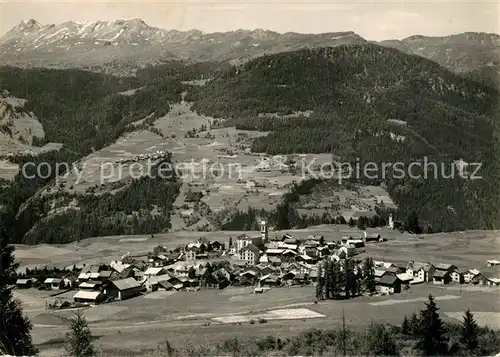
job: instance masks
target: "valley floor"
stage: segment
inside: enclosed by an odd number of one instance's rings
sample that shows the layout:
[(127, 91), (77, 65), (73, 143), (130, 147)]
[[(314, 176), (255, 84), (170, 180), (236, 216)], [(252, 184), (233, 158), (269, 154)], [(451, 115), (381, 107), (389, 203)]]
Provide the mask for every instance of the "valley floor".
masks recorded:
[[(96, 344), (105, 356), (135, 356), (149, 350), (153, 350), (167, 339), (173, 346), (182, 346), (189, 341), (197, 344), (222, 342), (233, 337), (264, 337), (271, 334), (280, 337), (291, 337), (302, 331), (313, 328), (329, 329), (341, 326), (344, 311), (347, 327), (363, 328), (372, 321), (400, 324), (405, 316), (423, 307), (428, 294), (434, 295), (444, 320), (461, 319), (462, 312), (469, 308), (475, 314), (479, 324), (499, 329), (500, 304), (498, 287), (487, 291), (459, 291), (426, 284), (411, 287), (408, 291), (389, 297), (360, 297), (345, 301), (326, 300), (314, 305), (315, 289), (311, 287), (289, 288), (275, 288), (264, 294), (253, 294), (251, 288), (229, 288), (225, 290), (213, 290), (194, 292), (157, 292), (129, 300), (87, 308), (85, 314), (94, 335), (98, 337)], [(61, 353), (61, 343), (68, 328), (72, 311), (46, 311), (40, 306), (36, 309), (25, 306), (34, 324), (34, 338), (44, 356), (55, 356)], [(267, 322), (259, 324), (258, 317), (264, 317)], [(16, 294), (24, 301), (25, 294)]]
[[(496, 288), (450, 285), (445, 287), (423, 284), (411, 286), (410, 290), (392, 296), (360, 297), (345, 301), (322, 301), (315, 305), (315, 291), (313, 287), (275, 288), (264, 294), (253, 294), (251, 288), (228, 288), (224, 290), (202, 290), (198, 292), (156, 292), (129, 300), (101, 305), (87, 309), (85, 313), (91, 329), (97, 338), (96, 343), (105, 356), (134, 356), (155, 348), (167, 339), (174, 345), (182, 345), (189, 341), (196, 343), (212, 343), (236, 336), (243, 337), (274, 335), (287, 337), (311, 328), (331, 328), (340, 326), (344, 310), (347, 326), (362, 328), (372, 321), (400, 324), (403, 317), (423, 307), (425, 298), (431, 293), (435, 297), (444, 320), (460, 318), (463, 311), (469, 308), (476, 316), (478, 323), (496, 328), (500, 319), (500, 290)], [(480, 268), (490, 259), (498, 259), (500, 231), (478, 231), (425, 235), (420, 240), (414, 236), (378, 228), (378, 233), (387, 238), (388, 242), (368, 244), (364, 254), (375, 259), (397, 263), (411, 260), (430, 261), (434, 263), (452, 263), (463, 269)], [(22, 261), (22, 265), (50, 263), (60, 266), (82, 263), (110, 262), (129, 252), (133, 255), (150, 251), (159, 244), (172, 248), (195, 240), (200, 237), (227, 242), (230, 236), (234, 237), (242, 232), (178, 232), (160, 235), (150, 238), (144, 236), (91, 238), (80, 242), (57, 246), (16, 246), (16, 258)], [(31, 317), (34, 325), (34, 338), (44, 356), (56, 356), (60, 354), (62, 341), (68, 329), (71, 311), (45, 311), (45, 303), (54, 299), (47, 296), (51, 293), (31, 289), (27, 291), (16, 291), (16, 295), (23, 301), (26, 313)], [(323, 234), (326, 240), (338, 240), (344, 235), (360, 235), (359, 230), (345, 226), (320, 226), (302, 230), (286, 231), (298, 238), (304, 238), (311, 234)], [(257, 322), (259, 318), (265, 318), (266, 323)], [(279, 232), (270, 232), (271, 237)]]

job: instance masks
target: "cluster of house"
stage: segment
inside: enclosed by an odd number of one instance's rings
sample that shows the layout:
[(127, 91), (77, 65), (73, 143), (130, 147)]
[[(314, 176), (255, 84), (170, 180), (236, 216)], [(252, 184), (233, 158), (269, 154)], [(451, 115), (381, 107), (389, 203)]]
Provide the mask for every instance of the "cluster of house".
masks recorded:
[[(229, 241), (229, 247), (222, 243), (201, 238), (187, 245), (170, 251), (163, 247), (156, 247), (154, 253), (133, 257), (128, 254), (106, 265), (73, 267), (68, 267), (64, 275), (57, 277), (48, 277), (42, 283), (43, 287), (55, 290), (68, 289), (79, 289), (73, 297), (74, 302), (95, 304), (107, 301), (127, 299), (145, 293), (161, 290), (192, 290), (197, 291), (200, 287), (222, 289), (230, 285), (237, 286), (256, 286), (255, 292), (261, 292), (267, 287), (315, 284), (318, 280), (319, 265), (326, 260), (339, 261), (353, 258), (356, 271), (361, 271), (363, 262), (357, 255), (364, 252), (365, 245), (371, 242), (376, 243), (385, 241), (379, 234), (371, 235), (365, 233), (359, 238), (345, 237), (338, 241), (326, 241), (323, 236), (310, 236), (303, 240), (298, 240), (287, 234), (273, 239), (269, 239), (267, 225), (262, 221), (260, 235), (254, 238), (245, 233)], [(410, 261), (406, 264), (396, 264), (380, 261), (374, 261), (374, 274), (377, 291), (382, 294), (397, 293), (413, 284), (428, 282), (436, 284), (462, 283), (492, 285), (500, 285), (500, 261), (490, 260), (481, 272), (476, 269), (461, 271), (452, 264), (433, 264)], [(22, 288), (31, 288), (37, 279), (17, 279), (17, 287)]]
[(399, 265), (387, 262), (383, 262), (375, 261), (375, 280), (381, 293), (395, 293), (400, 292), (402, 287), (426, 282), (430, 282), (437, 285), (445, 285), (454, 283), (459, 284), (467, 284), (493, 286), (500, 286), (500, 261), (496, 260), (488, 260), (481, 272), (477, 269), (461, 270), (452, 264), (441, 263), (434, 265), (428, 262), (417, 262), (411, 261), (404, 265)]
[(347, 258), (363, 252), (366, 243), (373, 242), (382, 242), (385, 240), (378, 234), (374, 234), (368, 235), (365, 231), (363, 236), (358, 238), (348, 237), (344, 237), (339, 241), (325, 241), (324, 236), (314, 235), (309, 236), (305, 241), (294, 238), (288, 234), (270, 240), (268, 236), (268, 230), (265, 220), (261, 224), (261, 234), (253, 238), (247, 234), (243, 234), (237, 237), (235, 244), (230, 245), (229, 253), (235, 261), (239, 260), (249, 265), (256, 265), (260, 263), (269, 263), (272, 265), (279, 265), (284, 262), (293, 262), (310, 264), (315, 264), (326, 257), (334, 258), (338, 260)]
[(143, 160), (149, 160), (147, 159), (155, 160), (167, 157), (168, 153), (166, 151), (162, 150), (157, 150), (156, 152), (143, 154), (138, 155), (131, 159), (120, 159), (116, 162), (120, 163), (135, 162)]

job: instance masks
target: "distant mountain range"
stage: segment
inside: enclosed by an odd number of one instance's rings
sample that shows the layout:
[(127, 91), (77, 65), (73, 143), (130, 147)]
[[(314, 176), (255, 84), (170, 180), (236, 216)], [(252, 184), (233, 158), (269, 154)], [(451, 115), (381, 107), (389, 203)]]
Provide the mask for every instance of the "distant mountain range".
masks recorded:
[[(193, 62), (210, 61), (226, 61), (237, 63), (264, 55), (315, 47), (334, 47), (339, 45), (362, 44), (369, 42), (352, 31), (316, 34), (282, 33), (261, 29), (211, 33), (204, 33), (198, 30), (183, 31), (162, 29), (149, 26), (141, 19), (81, 22), (66, 22), (56, 25), (43, 25), (32, 19), (20, 23), (0, 38), (0, 62), (15, 66), (34, 66), (64, 68), (73, 67), (97, 70), (133, 69), (176, 60)], [(404, 52), (418, 55), (431, 59), (448, 68), (458, 72), (479, 70), (488, 67), (500, 67), (500, 36), (496, 34), (476, 33), (465, 33), (444, 37), (411, 36), (403, 40), (390, 40), (376, 43), (383, 46), (396, 48)]]

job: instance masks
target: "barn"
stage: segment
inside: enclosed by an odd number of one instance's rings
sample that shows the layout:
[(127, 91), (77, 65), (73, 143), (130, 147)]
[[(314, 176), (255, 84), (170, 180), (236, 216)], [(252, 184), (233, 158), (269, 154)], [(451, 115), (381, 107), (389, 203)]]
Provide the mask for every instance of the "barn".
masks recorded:
[(123, 300), (137, 296), (140, 294), (142, 287), (134, 278), (129, 278), (125, 279), (112, 281), (107, 285), (105, 293), (110, 297), (112, 297), (118, 300)]
[(79, 303), (94, 304), (98, 304), (105, 300), (104, 299), (105, 297), (103, 293), (99, 291), (87, 291), (81, 290), (76, 293), (73, 298), (75, 302)]

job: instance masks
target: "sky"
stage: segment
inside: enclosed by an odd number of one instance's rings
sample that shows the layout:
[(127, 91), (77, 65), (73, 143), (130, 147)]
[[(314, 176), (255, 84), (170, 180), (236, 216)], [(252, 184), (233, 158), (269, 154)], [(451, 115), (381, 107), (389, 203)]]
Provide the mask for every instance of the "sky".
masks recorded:
[(352, 31), (369, 40), (401, 39), (411, 35), (442, 36), (469, 31), (495, 33), (500, 33), (500, 1), (414, 1), (400, 0), (362, 1), (358, 0), (344, 1), (331, 0), (315, 1), (295, 1), (231, 0), (211, 1), (207, 0), (195, 1), (191, 0), (121, 1), (61, 0), (57, 1), (37, 0), (0, 0), (0, 35), (5, 33), (21, 21), (33, 18), (43, 25), (72, 21), (112, 20), (124, 18), (142, 18), (148, 25), (168, 29), (190, 30), (194, 28), (207, 32), (262, 28), (282, 32), (291, 31), (309, 33)]

